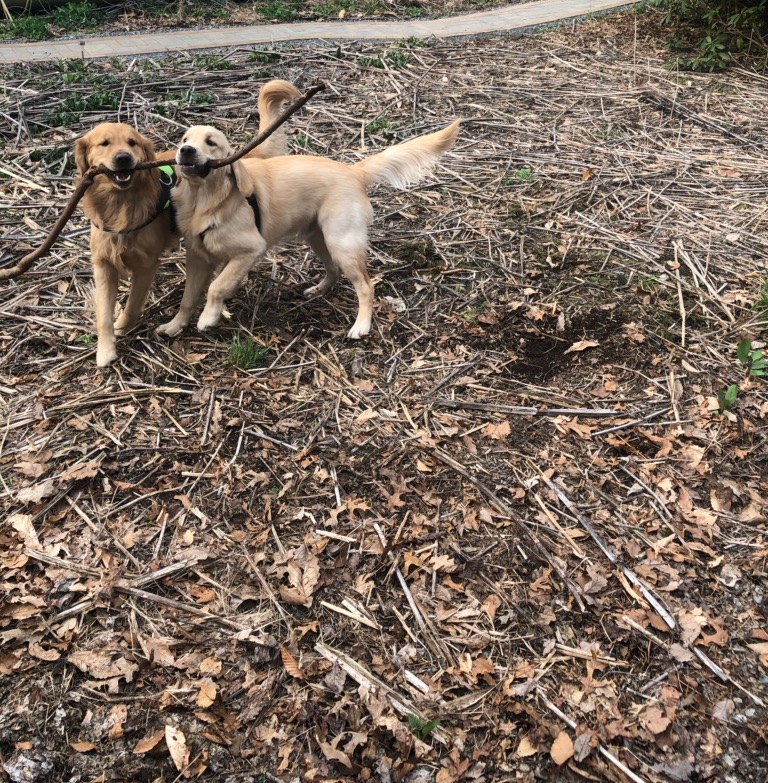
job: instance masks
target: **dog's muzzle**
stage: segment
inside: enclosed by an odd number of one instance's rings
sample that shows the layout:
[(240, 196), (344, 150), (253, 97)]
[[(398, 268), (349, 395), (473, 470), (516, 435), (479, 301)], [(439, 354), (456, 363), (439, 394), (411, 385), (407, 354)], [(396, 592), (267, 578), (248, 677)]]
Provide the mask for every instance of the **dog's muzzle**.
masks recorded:
[(120, 152), (115, 155), (112, 162), (112, 169), (107, 174), (110, 180), (119, 188), (123, 189), (127, 188), (131, 185), (133, 177), (133, 168), (135, 165), (135, 161), (132, 155), (126, 152)]
[(185, 145), (180, 147), (177, 153), (176, 160), (180, 167), (182, 175), (189, 177), (198, 177), (203, 178), (207, 176), (210, 171), (208, 160), (201, 164), (199, 161), (199, 157), (197, 149), (189, 145)]

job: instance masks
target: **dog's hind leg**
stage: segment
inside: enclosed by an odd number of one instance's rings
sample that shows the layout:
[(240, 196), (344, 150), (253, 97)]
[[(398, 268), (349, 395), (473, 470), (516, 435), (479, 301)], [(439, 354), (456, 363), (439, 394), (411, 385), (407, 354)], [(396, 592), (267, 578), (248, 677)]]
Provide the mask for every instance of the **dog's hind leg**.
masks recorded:
[(322, 233), (317, 231), (306, 239), (307, 242), (315, 253), (323, 262), (326, 272), (324, 279), (318, 284), (305, 289), (303, 293), (305, 297), (310, 298), (326, 294), (336, 283), (339, 277), (339, 269), (332, 259), (324, 240)]
[(184, 290), (179, 311), (173, 319), (157, 328), (157, 333), (170, 337), (176, 336), (187, 326), (204, 290), (212, 275), (213, 269), (206, 256), (198, 250), (188, 248), (186, 258), (186, 277)]
[(332, 240), (326, 234), (325, 241), (335, 266), (353, 284), (358, 300), (358, 312), (356, 320), (346, 336), (351, 339), (358, 339), (370, 333), (371, 326), (373, 299), (373, 287), (366, 266), (366, 245), (352, 244), (344, 241)]
[(150, 268), (140, 267), (135, 269), (132, 274), (131, 285), (127, 301), (124, 309), (114, 325), (115, 334), (120, 335), (132, 329), (139, 320), (155, 276), (155, 265)]
[(108, 261), (94, 260), (93, 269), (94, 273), (97, 340), (97, 366), (101, 368), (106, 367), (114, 361), (117, 357), (114, 327), (113, 322), (119, 276), (117, 269)]

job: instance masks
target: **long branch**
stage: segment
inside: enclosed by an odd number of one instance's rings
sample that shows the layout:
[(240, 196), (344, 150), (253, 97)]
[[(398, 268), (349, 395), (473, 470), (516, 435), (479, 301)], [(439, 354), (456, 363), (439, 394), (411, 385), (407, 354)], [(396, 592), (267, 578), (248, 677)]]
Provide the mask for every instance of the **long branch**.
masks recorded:
[[(88, 188), (92, 185), (95, 177), (110, 172), (105, 166), (92, 167), (85, 172), (58, 219), (41, 245), (23, 257), (15, 266), (5, 269), (0, 269), (0, 280), (12, 279), (24, 273), (40, 258), (50, 250)], [(278, 117), (261, 133), (247, 145), (226, 158), (210, 162), (209, 168), (217, 168), (228, 165), (243, 157), (265, 141), (288, 119), (303, 106), (318, 92), (325, 88), (325, 83), (319, 83), (311, 88), (287, 107), (283, 113)], [(176, 165), (175, 159), (157, 160), (138, 163), (133, 170), (143, 170), (155, 168), (165, 165)]]

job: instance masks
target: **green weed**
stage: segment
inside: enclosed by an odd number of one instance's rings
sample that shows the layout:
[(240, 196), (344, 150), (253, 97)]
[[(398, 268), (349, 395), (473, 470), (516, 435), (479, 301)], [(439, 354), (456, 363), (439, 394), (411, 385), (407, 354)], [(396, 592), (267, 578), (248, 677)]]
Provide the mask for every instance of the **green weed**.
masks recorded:
[(379, 133), (391, 139), (395, 137), (400, 127), (399, 123), (389, 120), (384, 117), (380, 117), (367, 124), (365, 129), (366, 135), (371, 136)]
[(281, 56), (277, 53), (264, 50), (253, 50), (246, 58), (248, 62), (256, 62), (266, 64), (278, 61)]
[(4, 38), (16, 37), (31, 40), (43, 40), (53, 36), (48, 27), (48, 19), (40, 16), (18, 16), (9, 21), (4, 23), (0, 29), (0, 35)]
[(75, 92), (67, 94), (62, 102), (48, 114), (46, 119), (49, 124), (58, 127), (68, 127), (77, 122), (84, 112), (107, 109), (116, 109), (119, 104), (119, 92), (107, 90), (100, 90), (92, 93), (79, 93)]
[(410, 62), (410, 56), (408, 52), (397, 46), (393, 46), (380, 55), (375, 57), (361, 56), (357, 58), (358, 64), (363, 67), (371, 67), (385, 69), (389, 68), (394, 69), (398, 69), (406, 67)]
[(766, 360), (762, 351), (753, 349), (750, 339), (744, 339), (739, 344), (737, 348), (737, 357), (741, 365), (747, 369), (749, 375), (756, 377), (765, 377), (767, 373)]
[(415, 714), (409, 714), (408, 719), (409, 725), (413, 734), (422, 741), (427, 741), (432, 733), (439, 725), (439, 719), (433, 719), (429, 721), (425, 721)]
[(103, 17), (103, 12), (97, 8), (96, 4), (85, 0), (78, 2), (70, 2), (54, 10), (51, 16), (53, 24), (62, 28), (67, 32), (86, 32), (95, 30)]
[(256, 6), (261, 15), (267, 18), (285, 22), (293, 21), (297, 16), (298, 2), (286, 2), (286, 0), (268, 0)]
[(723, 413), (734, 405), (738, 395), (738, 385), (732, 384), (724, 390), (717, 390), (716, 394), (718, 402), (718, 408), (716, 412), (719, 414)]
[(244, 342), (241, 341), (240, 333), (237, 333), (229, 345), (227, 354), (230, 361), (237, 368), (243, 370), (248, 370), (258, 366), (263, 363), (263, 359), (269, 353), (269, 348), (264, 346), (257, 345), (253, 340), (249, 338)]
[(218, 71), (235, 69), (237, 67), (233, 62), (219, 55), (214, 55), (198, 54), (193, 57), (193, 63), (195, 67), (201, 70)]

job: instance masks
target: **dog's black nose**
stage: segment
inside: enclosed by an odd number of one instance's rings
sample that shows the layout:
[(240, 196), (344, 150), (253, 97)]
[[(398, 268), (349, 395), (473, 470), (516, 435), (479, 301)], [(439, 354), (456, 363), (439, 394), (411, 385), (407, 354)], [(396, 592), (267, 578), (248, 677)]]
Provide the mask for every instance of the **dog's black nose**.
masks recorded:
[(181, 157), (194, 157), (196, 154), (196, 150), (193, 146), (187, 145), (183, 145), (179, 150)]
[(115, 166), (123, 168), (130, 168), (133, 163), (133, 158), (131, 154), (127, 152), (118, 152), (114, 157), (114, 162)]

